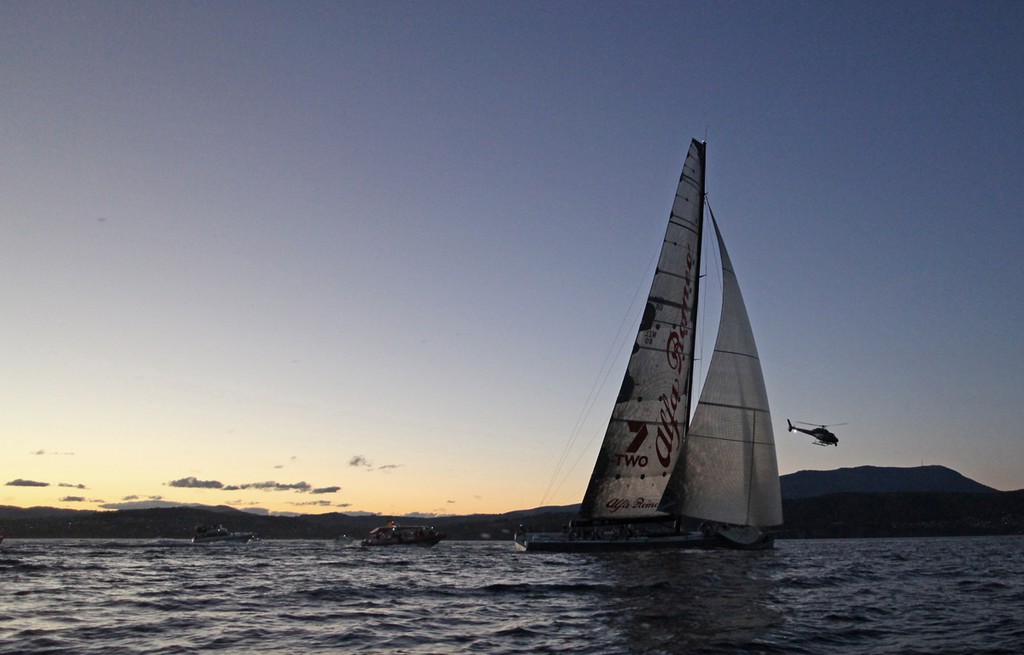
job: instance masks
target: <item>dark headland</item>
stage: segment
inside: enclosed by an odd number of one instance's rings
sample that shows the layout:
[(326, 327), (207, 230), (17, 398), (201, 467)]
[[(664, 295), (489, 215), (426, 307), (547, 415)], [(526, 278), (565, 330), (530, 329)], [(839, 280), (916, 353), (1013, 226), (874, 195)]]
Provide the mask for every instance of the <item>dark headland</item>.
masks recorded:
[[(789, 538), (906, 537), (1024, 534), (1024, 490), (1001, 492), (985, 486), (941, 465), (904, 468), (862, 466), (828, 471), (802, 471), (781, 477), (785, 522), (780, 537)], [(0, 533), (8, 538), (95, 538), (188, 539), (195, 525), (220, 523), (235, 531), (253, 531), (265, 539), (332, 539), (344, 535), (361, 538), (387, 518), (408, 524), (428, 524), (446, 532), (453, 540), (509, 540), (518, 525), (525, 524), (536, 530), (558, 529), (574, 517), (579, 506), (545, 507), (506, 513), (434, 517), (353, 516), (340, 513), (292, 516), (257, 515), (226, 507), (197, 506), (109, 511), (73, 510), (42, 507), (26, 508), (0, 506)]]

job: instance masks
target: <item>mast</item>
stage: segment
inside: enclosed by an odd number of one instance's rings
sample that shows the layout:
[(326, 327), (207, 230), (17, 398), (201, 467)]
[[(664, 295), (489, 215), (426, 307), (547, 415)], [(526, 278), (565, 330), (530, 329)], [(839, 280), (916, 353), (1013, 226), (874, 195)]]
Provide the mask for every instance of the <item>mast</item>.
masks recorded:
[[(694, 285), (694, 303), (695, 313), (700, 304), (700, 284), (703, 249), (703, 230), (706, 196), (706, 140), (698, 143), (693, 140), (698, 149), (701, 165), (700, 190), (698, 222), (698, 233), (700, 237), (697, 242), (697, 252), (696, 277)], [(692, 405), (695, 377), (696, 344), (697, 330), (693, 329), (691, 336), (690, 351), (693, 355), (690, 360), (689, 380), (690, 390), (687, 394), (687, 402), (684, 423), (684, 433), (688, 433), (690, 421), (692, 416)], [(682, 450), (679, 461), (685, 461), (687, 440), (684, 435)], [(682, 517), (681, 502), (672, 513), (678, 517)], [(673, 493), (670, 486), (663, 497), (662, 503), (665, 503), (665, 496), (669, 496)]]

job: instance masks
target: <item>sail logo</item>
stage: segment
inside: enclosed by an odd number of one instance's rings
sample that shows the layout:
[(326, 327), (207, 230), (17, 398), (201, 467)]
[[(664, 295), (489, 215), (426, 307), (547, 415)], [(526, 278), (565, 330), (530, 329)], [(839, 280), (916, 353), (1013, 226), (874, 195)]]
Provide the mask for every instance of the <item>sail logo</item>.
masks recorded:
[(693, 290), (693, 279), (691, 275), (695, 261), (688, 245), (686, 260), (686, 272), (683, 277), (685, 283), (682, 291), (681, 318), (679, 325), (669, 334), (666, 344), (666, 355), (670, 367), (678, 373), (683, 373), (687, 340), (690, 335), (691, 301)]
[[(681, 430), (676, 418), (681, 402), (681, 394), (678, 378), (673, 384), (669, 395), (660, 396), (662, 406), (659, 412), (660, 425), (657, 427), (654, 450), (659, 463), (666, 468), (670, 468), (673, 453), (682, 439)], [(634, 437), (623, 453), (616, 453), (616, 466), (646, 467), (650, 461), (647, 455), (637, 453), (650, 435), (647, 424), (643, 421), (627, 420), (627, 427)]]
[(655, 501), (649, 500), (642, 497), (639, 497), (631, 500), (624, 498), (613, 498), (608, 501), (605, 506), (611, 513), (620, 510), (657, 509), (658, 503)]
[(649, 435), (647, 424), (641, 421), (628, 421), (627, 426), (630, 432), (635, 436), (627, 447), (625, 453), (616, 453), (616, 465), (621, 466), (646, 467), (650, 459), (645, 455), (635, 455)]
[(676, 418), (681, 400), (681, 396), (678, 377), (673, 384), (669, 395), (660, 397), (662, 405), (659, 415), (661, 423), (657, 431), (656, 454), (660, 463), (667, 468), (670, 464), (673, 452), (682, 439), (681, 431)]
[[(681, 320), (679, 325), (670, 333), (666, 342), (666, 353), (667, 361), (671, 369), (680, 374), (689, 373), (684, 365), (691, 329), (690, 320), (692, 316), (693, 278), (691, 274), (696, 263), (691, 248), (687, 245), (686, 271), (683, 277), (685, 283), (682, 291)], [(682, 400), (682, 391), (680, 387), (680, 377), (675, 377), (668, 395), (662, 395), (659, 399), (662, 404), (659, 414), (660, 424), (658, 428), (655, 452), (660, 464), (667, 468), (671, 465), (673, 452), (683, 439), (677, 417)]]

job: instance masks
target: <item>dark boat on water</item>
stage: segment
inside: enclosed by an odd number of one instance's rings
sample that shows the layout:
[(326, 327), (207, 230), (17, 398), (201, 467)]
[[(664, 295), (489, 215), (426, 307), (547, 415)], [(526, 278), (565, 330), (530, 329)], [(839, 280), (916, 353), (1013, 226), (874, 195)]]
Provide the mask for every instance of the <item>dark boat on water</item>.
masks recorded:
[(258, 537), (252, 532), (230, 532), (220, 524), (210, 529), (202, 524), (196, 527), (195, 533), (192, 539), (192, 544), (227, 543), (247, 543), (253, 541), (257, 541)]
[(438, 531), (432, 527), (420, 526), (399, 526), (390, 520), (385, 526), (372, 529), (367, 538), (362, 541), (361, 545), (365, 547), (409, 545), (428, 547), (434, 546), (447, 536), (442, 532)]

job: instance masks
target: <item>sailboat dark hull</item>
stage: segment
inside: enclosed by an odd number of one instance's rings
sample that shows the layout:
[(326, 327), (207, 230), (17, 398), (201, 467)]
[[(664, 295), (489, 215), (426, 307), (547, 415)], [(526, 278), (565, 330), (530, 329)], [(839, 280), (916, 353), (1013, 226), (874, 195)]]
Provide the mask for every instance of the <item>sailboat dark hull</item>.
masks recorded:
[(516, 551), (524, 552), (584, 553), (684, 549), (706, 549), (765, 550), (774, 548), (774, 534), (758, 531), (756, 536), (748, 532), (740, 539), (732, 539), (725, 533), (706, 535), (702, 533), (693, 533), (645, 536), (632, 536), (624, 538), (571, 538), (565, 533), (524, 533), (515, 536)]

